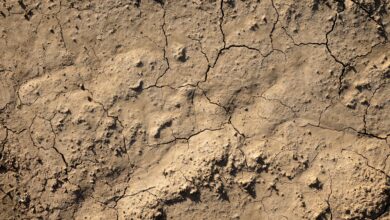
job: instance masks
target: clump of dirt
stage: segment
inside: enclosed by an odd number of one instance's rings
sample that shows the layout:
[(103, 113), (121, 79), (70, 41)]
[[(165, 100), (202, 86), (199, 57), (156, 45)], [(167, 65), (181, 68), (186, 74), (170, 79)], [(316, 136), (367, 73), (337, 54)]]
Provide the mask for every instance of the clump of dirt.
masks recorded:
[(315, 219), (390, 219), (390, 43), (390, 0), (316, 0), (294, 1), (271, 0), (251, 1), (237, 0), (179, 1), (134, 0), (130, 1), (19, 0), (0, 3), (0, 211), (0, 219)]

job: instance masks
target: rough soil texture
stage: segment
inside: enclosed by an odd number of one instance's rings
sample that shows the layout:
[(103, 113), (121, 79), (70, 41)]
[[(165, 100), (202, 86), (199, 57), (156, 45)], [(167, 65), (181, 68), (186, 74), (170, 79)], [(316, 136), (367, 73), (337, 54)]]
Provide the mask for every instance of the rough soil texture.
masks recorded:
[(290, 219), (390, 219), (390, 31), (390, 0), (190, 0), (85, 0), (0, 0), (0, 219)]

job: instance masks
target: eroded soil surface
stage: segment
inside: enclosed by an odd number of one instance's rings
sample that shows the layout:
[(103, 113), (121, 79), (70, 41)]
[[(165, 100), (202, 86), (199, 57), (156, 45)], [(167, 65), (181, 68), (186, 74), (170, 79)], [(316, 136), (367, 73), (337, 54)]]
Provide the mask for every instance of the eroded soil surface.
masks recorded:
[(189, 0), (85, 0), (0, 0), (0, 219), (291, 219), (390, 219), (390, 42), (390, 0)]

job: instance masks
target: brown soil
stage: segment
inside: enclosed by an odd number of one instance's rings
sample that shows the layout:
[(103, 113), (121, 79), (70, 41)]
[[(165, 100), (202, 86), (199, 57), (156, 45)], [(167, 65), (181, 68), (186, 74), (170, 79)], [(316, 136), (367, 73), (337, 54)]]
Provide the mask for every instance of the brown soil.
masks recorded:
[(309, 219), (390, 219), (390, 31), (390, 0), (189, 0), (84, 0), (1, 0), (0, 8), (0, 219)]

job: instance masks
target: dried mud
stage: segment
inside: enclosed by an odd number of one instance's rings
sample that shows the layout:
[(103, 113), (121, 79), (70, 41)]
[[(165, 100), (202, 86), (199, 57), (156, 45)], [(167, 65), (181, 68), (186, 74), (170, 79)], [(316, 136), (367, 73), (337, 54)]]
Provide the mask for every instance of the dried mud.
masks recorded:
[(147, 0), (94, 0), (86, 1), (64, 0), (1, 0), (0, 8), (0, 219), (317, 219), (390, 219), (390, 42), (390, 0), (309, 0), (302, 1), (264, 0), (193, 0), (189, 1)]

